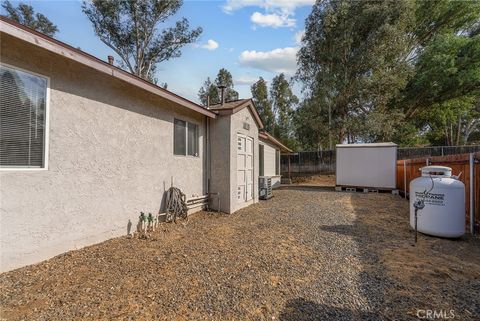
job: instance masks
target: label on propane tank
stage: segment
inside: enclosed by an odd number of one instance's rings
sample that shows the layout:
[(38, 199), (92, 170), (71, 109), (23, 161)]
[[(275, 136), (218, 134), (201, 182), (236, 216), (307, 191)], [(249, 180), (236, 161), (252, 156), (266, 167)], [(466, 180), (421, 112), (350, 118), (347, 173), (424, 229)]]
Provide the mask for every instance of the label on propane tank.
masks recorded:
[(445, 194), (435, 193), (429, 193), (425, 194), (422, 192), (415, 192), (416, 198), (417, 199), (424, 199), (424, 204), (426, 205), (445, 206)]

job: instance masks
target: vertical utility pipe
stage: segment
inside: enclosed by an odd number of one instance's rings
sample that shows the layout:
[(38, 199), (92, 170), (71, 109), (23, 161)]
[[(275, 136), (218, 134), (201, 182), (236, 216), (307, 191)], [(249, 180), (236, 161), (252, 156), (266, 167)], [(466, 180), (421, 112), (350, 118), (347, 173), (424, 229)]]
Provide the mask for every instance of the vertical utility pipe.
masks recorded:
[(474, 212), (475, 208), (474, 207), (474, 153), (470, 153), (469, 158), (469, 192), (470, 198), (469, 196), (470, 220), (470, 231), (473, 236), (475, 232), (474, 225), (475, 227), (474, 216), (475, 218)]
[[(205, 161), (206, 179), (206, 193), (204, 194), (208, 195), (210, 192), (210, 169), (211, 171), (210, 164), (210, 120), (208, 116), (206, 116), (206, 127), (205, 132), (206, 130), (205, 137), (205, 150), (204, 148), (205, 153), (204, 157)], [(209, 98), (207, 95), (207, 99), (209, 100)]]
[(418, 208), (415, 208), (415, 243), (417, 243), (417, 242), (418, 236), (417, 238), (418, 232)]
[[(425, 191), (421, 199), (416, 200), (413, 204), (413, 205), (415, 209), (414, 215), (415, 214), (414, 220), (415, 218), (415, 244), (417, 243), (418, 225), (418, 210), (422, 210), (425, 206), (424, 199), (427, 193), (426, 191)], [(432, 188), (433, 190), (433, 185)]]
[(406, 161), (405, 159), (403, 163), (404, 169), (404, 197), (406, 200), (407, 196), (407, 186), (406, 165)]

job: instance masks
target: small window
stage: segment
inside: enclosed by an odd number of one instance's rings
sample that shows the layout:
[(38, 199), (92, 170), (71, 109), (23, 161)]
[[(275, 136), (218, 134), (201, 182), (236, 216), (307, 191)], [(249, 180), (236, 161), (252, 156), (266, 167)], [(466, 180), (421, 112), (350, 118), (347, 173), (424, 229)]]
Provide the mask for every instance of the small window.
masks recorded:
[(0, 65), (0, 168), (46, 168), (46, 153), (45, 149), (46, 141), (46, 121), (47, 89), (48, 79), (43, 77), (9, 67), (5, 65)]
[(198, 156), (198, 125), (181, 120), (177, 119), (174, 119), (174, 155), (181, 155)]

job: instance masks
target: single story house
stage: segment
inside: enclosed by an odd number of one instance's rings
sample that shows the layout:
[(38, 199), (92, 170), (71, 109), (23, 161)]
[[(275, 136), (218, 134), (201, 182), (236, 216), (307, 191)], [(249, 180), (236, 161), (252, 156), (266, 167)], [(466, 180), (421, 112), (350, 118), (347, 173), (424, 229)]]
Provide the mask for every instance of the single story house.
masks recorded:
[[(125, 234), (129, 225), (137, 222), (140, 211), (158, 213), (164, 210), (165, 192), (171, 186), (179, 187), (189, 199), (213, 194), (220, 199), (220, 210), (229, 214), (258, 201), (259, 146), (264, 146), (264, 175), (277, 174), (271, 171), (272, 165), (265, 165), (273, 159), (268, 148), (282, 146), (263, 131), (263, 125), (252, 100), (247, 99), (206, 108), (126, 72), (89, 54), (2, 17), (0, 25), (0, 89), (0, 148), (1, 272), (41, 261), (64, 252)], [(211, 202), (213, 209), (219, 203)]]

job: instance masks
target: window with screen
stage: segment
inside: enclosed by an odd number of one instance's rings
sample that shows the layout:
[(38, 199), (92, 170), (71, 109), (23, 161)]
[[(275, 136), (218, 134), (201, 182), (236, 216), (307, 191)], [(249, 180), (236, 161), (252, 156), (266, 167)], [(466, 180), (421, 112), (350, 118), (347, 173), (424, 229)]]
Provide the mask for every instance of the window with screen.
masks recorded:
[(48, 82), (47, 78), (32, 74), (0, 63), (0, 168), (45, 168), (46, 122), (47, 88)]
[(198, 125), (196, 124), (177, 119), (174, 119), (174, 154), (186, 156), (186, 155), (193, 156), (198, 156)]

